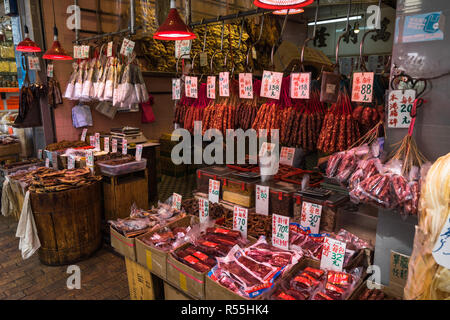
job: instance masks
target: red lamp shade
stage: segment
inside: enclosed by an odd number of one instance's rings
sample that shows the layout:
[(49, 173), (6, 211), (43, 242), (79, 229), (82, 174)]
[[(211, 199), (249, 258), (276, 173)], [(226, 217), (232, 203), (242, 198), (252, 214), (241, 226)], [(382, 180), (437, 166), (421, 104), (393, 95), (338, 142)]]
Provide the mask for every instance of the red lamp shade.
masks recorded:
[(294, 9), (304, 7), (309, 5), (313, 3), (315, 1), (313, 0), (254, 0), (254, 5), (265, 9), (273, 10), (290, 9)]
[(193, 33), (192, 29), (184, 23), (179, 14), (176, 8), (171, 8), (166, 19), (162, 25), (158, 29), (153, 36), (154, 39), (163, 40), (186, 40), (195, 39), (196, 37), (195, 33)]
[(300, 8), (296, 8), (298, 9), (288, 9), (276, 10), (272, 12), (272, 14), (279, 15), (284, 15), (289, 14), (287, 15), (299, 14), (304, 12), (304, 9)]
[(27, 37), (17, 45), (16, 50), (22, 52), (40, 52), (42, 51), (40, 47), (33, 41), (29, 38)]
[(73, 58), (69, 55), (67, 53), (63, 48), (58, 40), (58, 32), (56, 26), (54, 28), (54, 40), (51, 48), (48, 50), (46, 52), (43, 56), (43, 59), (54, 60), (73, 60)]

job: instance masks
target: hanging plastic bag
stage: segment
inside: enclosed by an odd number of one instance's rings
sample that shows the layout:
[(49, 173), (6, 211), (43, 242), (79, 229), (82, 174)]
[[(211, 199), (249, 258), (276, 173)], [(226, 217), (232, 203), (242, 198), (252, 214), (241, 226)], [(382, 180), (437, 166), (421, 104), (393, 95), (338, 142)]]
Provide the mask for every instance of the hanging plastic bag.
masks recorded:
[(73, 125), (75, 128), (79, 128), (93, 125), (91, 111), (89, 106), (79, 104), (72, 108), (72, 115)]
[(74, 70), (70, 77), (64, 94), (64, 98), (68, 99), (73, 100), (75, 85), (76, 80), (78, 75), (79, 69), (78, 64), (73, 64)]

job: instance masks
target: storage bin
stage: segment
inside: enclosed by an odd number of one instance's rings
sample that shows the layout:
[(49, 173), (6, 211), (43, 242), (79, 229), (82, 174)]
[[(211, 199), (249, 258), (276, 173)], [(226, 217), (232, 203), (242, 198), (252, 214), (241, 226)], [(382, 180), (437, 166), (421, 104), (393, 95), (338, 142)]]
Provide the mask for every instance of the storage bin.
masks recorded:
[(220, 178), (222, 182), (222, 191), (223, 189), (222, 198), (223, 200), (238, 205), (249, 208), (255, 207), (255, 190), (256, 184), (260, 183), (260, 178), (252, 178), (238, 177), (232, 174), (230, 174)]
[[(197, 170), (197, 191), (201, 193), (208, 194), (209, 190), (209, 179), (217, 180), (221, 182), (220, 178), (233, 172), (233, 170), (228, 168), (225, 166), (211, 166), (203, 168)], [(220, 190), (222, 191), (222, 187)]]
[(295, 192), (299, 190), (299, 186), (291, 183), (280, 181), (268, 181), (270, 182), (260, 184), (262, 185), (269, 186), (269, 213), (291, 217), (293, 217), (293, 196)]
[(327, 196), (323, 197), (306, 196), (299, 193), (294, 193), (294, 221), (300, 221), (301, 217), (302, 210), (302, 206), (303, 202), (308, 202), (320, 205), (322, 206), (322, 210), (320, 222), (320, 231), (334, 232), (336, 227), (337, 216), (339, 208), (346, 204), (350, 200), (348, 195), (341, 194), (333, 191), (332, 193)]
[(98, 164), (100, 170), (103, 175), (114, 176), (126, 174), (133, 172), (141, 171), (145, 169), (147, 164), (147, 160), (143, 158), (139, 161), (134, 161), (122, 164), (116, 165), (111, 165), (107, 163), (110, 161), (106, 161), (99, 163)]

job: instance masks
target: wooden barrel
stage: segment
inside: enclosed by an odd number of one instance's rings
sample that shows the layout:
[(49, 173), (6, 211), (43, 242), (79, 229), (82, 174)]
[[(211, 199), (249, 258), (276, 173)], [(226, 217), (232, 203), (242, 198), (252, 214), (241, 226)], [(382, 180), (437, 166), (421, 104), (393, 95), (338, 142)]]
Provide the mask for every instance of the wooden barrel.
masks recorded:
[(101, 225), (102, 205), (101, 182), (96, 182), (90, 185), (65, 191), (49, 193), (30, 193), (31, 203), (38, 234), (41, 244), (39, 251), (39, 258), (42, 263), (48, 265), (61, 265), (70, 264), (86, 258), (93, 254), (101, 246)]

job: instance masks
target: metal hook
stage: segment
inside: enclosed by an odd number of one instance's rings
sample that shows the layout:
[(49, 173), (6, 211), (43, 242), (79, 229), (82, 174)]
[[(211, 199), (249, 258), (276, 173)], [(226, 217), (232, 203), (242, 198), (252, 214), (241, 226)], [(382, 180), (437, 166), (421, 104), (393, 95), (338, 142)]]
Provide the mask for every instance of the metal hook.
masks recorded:
[(282, 27), (278, 40), (276, 41), (272, 47), (271, 54), (271, 67), (274, 68), (274, 56), (275, 46), (277, 46), (281, 43), (282, 35), (284, 31), (286, 25), (287, 19), (289, 15), (289, 10), (290, 10), (289, 8), (285, 16)]
[(181, 59), (185, 56), (189, 57), (189, 54), (185, 54), (181, 55), (177, 60), (176, 65), (176, 77), (178, 78), (179, 73), (178, 72), (178, 67), (180, 59)]
[(239, 37), (238, 50), (240, 49), (242, 41), (242, 36), (244, 28), (244, 26), (245, 18), (242, 18), (242, 22), (241, 24)]
[(317, 5), (315, 13), (315, 17), (313, 33), (311, 38), (308, 37), (304, 42), (302, 48), (301, 52), (301, 56), (300, 61), (301, 69), (303, 72), (305, 71), (304, 66), (304, 53), (306, 46), (308, 42), (315, 39), (316, 37), (316, 29), (318, 16), (319, 6), (319, 0), (317, 0)]
[(369, 70), (367, 70), (365, 62), (363, 56), (363, 49), (366, 36), (371, 33), (377, 31), (374, 29), (372, 30), (368, 30), (370, 31), (365, 32), (362, 38), (360, 45), (360, 55), (359, 59), (360, 59), (361, 70), (366, 72)]
[(203, 48), (202, 52), (205, 52), (206, 44), (206, 39), (208, 31), (208, 25), (205, 25), (205, 32), (203, 42)]

